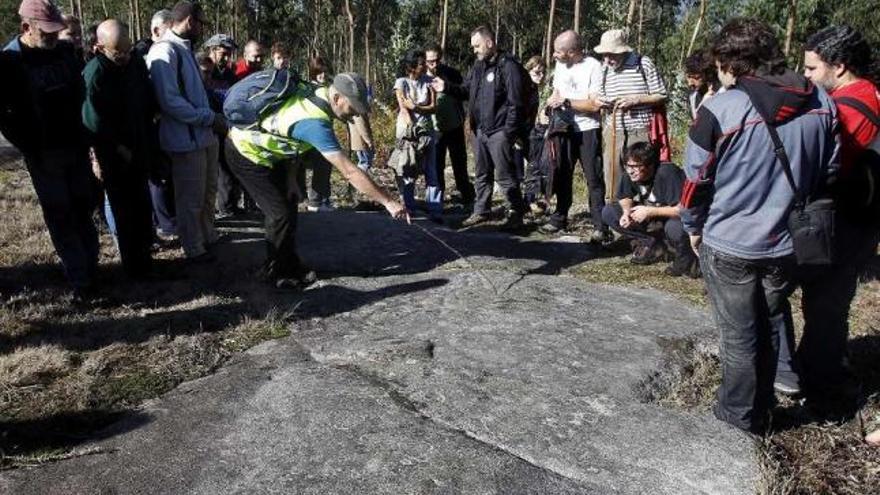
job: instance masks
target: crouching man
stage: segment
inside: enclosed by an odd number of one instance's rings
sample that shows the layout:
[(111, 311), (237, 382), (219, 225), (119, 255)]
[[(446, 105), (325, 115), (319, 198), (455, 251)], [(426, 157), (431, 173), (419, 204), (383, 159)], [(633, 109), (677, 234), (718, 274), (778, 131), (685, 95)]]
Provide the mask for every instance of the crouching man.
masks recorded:
[(631, 262), (635, 264), (653, 264), (666, 258), (667, 250), (671, 248), (675, 253), (675, 260), (664, 272), (672, 276), (686, 275), (696, 278), (700, 276), (697, 260), (681, 223), (678, 207), (685, 178), (683, 171), (672, 163), (660, 163), (657, 149), (648, 142), (640, 142), (627, 147), (624, 152), (625, 175), (619, 180), (617, 195), (619, 203), (605, 206), (602, 213), (604, 222), (625, 237), (633, 240), (634, 252)]
[(296, 252), (295, 238), (298, 197), (296, 178), (297, 167), (314, 160), (326, 159), (358, 190), (384, 206), (393, 218), (409, 220), (409, 213), (401, 204), (380, 188), (344, 154), (333, 130), (332, 120), (337, 118), (347, 122), (357, 115), (366, 115), (368, 111), (366, 84), (360, 75), (349, 73), (336, 75), (330, 87), (310, 88), (304, 84), (273, 113), (262, 116), (256, 128), (232, 128), (226, 140), (225, 149), (229, 166), (264, 214), (267, 245), (267, 260), (262, 274), (279, 289), (301, 289), (316, 281), (314, 272), (305, 267)]

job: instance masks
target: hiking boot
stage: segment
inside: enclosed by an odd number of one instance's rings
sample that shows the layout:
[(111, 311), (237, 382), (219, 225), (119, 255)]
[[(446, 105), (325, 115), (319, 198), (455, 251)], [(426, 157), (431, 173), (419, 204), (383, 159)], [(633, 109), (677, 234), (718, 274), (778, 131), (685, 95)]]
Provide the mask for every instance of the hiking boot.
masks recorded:
[(633, 255), (630, 259), (630, 263), (638, 265), (650, 265), (662, 261), (666, 259), (666, 249), (662, 242), (655, 242), (650, 244), (640, 244), (634, 251)]
[(507, 217), (504, 223), (500, 226), (500, 230), (507, 232), (518, 232), (522, 230), (524, 226), (523, 220), (523, 216), (518, 213), (511, 212)]
[(490, 216), (486, 214), (480, 214), (474, 213), (463, 221), (461, 225), (463, 228), (467, 228), (482, 224), (490, 220)]

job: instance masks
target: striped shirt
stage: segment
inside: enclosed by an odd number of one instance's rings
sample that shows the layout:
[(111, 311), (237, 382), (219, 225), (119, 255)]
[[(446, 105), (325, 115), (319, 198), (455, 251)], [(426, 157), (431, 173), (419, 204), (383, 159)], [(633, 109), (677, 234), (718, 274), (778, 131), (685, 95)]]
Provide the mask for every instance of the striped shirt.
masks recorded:
[[(667, 95), (666, 87), (653, 62), (650, 58), (631, 52), (621, 65), (617, 71), (603, 64), (603, 82), (600, 94), (604, 99), (613, 99), (633, 95), (656, 94)], [(653, 113), (651, 106), (641, 105), (617, 112), (617, 130), (631, 130), (648, 129)], [(612, 116), (610, 112), (606, 115), (606, 125), (610, 126)]]

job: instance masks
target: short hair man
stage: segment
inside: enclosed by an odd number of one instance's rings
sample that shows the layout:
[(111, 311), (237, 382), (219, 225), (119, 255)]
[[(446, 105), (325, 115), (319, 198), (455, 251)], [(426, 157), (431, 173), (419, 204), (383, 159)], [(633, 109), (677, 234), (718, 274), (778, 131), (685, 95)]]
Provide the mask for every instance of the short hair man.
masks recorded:
[(58, 33), (65, 28), (61, 13), (55, 5), (46, 0), (24, 0), (20, 5), (21, 33), (5, 47), (16, 71), (3, 75), (15, 82), (14, 99), (5, 98), (0, 127), (7, 139), (21, 151), (42, 209), (46, 224), (68, 280), (73, 287), (75, 299), (87, 298), (93, 291), (98, 257), (98, 237), (92, 219), (94, 190), (80, 113), (83, 100), (83, 87), (80, 75), (81, 65), (70, 44), (58, 44)]
[(170, 157), (175, 196), (177, 231), (187, 259), (195, 263), (212, 262), (214, 257), (207, 249), (217, 241), (213, 214), (218, 172), (218, 143), (215, 133), (223, 133), (226, 125), (223, 116), (212, 110), (198, 66), (192, 54), (192, 45), (201, 35), (207, 20), (200, 4), (181, 0), (172, 10), (174, 22), (159, 41), (151, 47), (147, 60), (157, 99), (162, 112), (159, 131), (160, 146)]
[(81, 53), (83, 49), (82, 26), (80, 19), (71, 15), (63, 15), (62, 17), (64, 21), (65, 27), (61, 32), (60, 30), (58, 37), (59, 41), (68, 42)]
[(706, 55), (702, 52), (696, 52), (685, 59), (684, 64), (684, 70), (686, 83), (690, 92), (688, 96), (688, 107), (690, 111), (691, 120), (696, 118), (698, 107), (707, 99), (714, 95), (719, 90), (715, 65), (708, 61)]
[(583, 38), (571, 29), (558, 35), (554, 42), (554, 57), (556, 61), (553, 80), (553, 92), (547, 103), (550, 108), (564, 112), (566, 120), (574, 123), (572, 132), (563, 140), (563, 149), (560, 155), (559, 166), (554, 175), (554, 189), (557, 199), (556, 208), (549, 221), (541, 230), (546, 233), (559, 232), (567, 227), (568, 214), (573, 200), (572, 187), (575, 163), (579, 162), (589, 189), (590, 209), (595, 230), (591, 238), (595, 243), (611, 239), (611, 233), (602, 221), (602, 210), (605, 205), (605, 183), (601, 157), (601, 140), (599, 114), (602, 104), (598, 99), (601, 88), (602, 74), (601, 64), (594, 58), (585, 56)]
[(83, 122), (90, 134), (104, 186), (115, 222), (118, 245), (123, 268), (130, 277), (139, 278), (149, 275), (151, 268), (151, 246), (153, 238), (150, 196), (147, 183), (148, 169), (157, 157), (157, 151), (153, 145), (153, 118), (157, 109), (146, 65), (141, 57), (131, 55), (131, 43), (125, 24), (112, 18), (98, 25), (97, 36), (98, 53), (87, 65), (83, 73), (87, 94), (82, 109)]
[(303, 264), (296, 252), (296, 222), (298, 197), (295, 178), (299, 160), (307, 161), (315, 159), (314, 152), (331, 163), (355, 188), (384, 205), (393, 218), (408, 219), (408, 212), (401, 204), (378, 186), (352, 162), (342, 150), (333, 131), (332, 119), (350, 121), (355, 116), (368, 114), (367, 89), (363, 78), (356, 74), (344, 73), (336, 76), (330, 86), (318, 88), (311, 99), (305, 92), (294, 94), (276, 112), (260, 121), (258, 131), (232, 128), (226, 140), (225, 147), (230, 167), (256, 201), (264, 215), (267, 246), (267, 259), (263, 271), (264, 276), (279, 289), (302, 289), (315, 281), (315, 274)]
[(522, 81), (523, 69), (515, 59), (500, 51), (495, 42), (495, 35), (488, 26), (480, 26), (471, 32), (471, 48), (478, 59), (460, 86), (440, 78), (434, 78), (434, 89), (439, 93), (446, 93), (461, 99), (469, 99), (471, 129), (475, 131), (476, 165), (476, 195), (473, 214), (461, 224), (467, 228), (489, 221), (494, 183), (496, 179), (509, 206), (509, 213), (503, 229), (513, 231), (521, 229), (526, 208), (513, 159), (513, 145), (522, 132), (524, 117), (524, 104)]
[(234, 70), (236, 80), (240, 80), (250, 75), (263, 69), (264, 48), (262, 44), (255, 40), (250, 40), (244, 45), (243, 57), (236, 62)]
[[(464, 129), (465, 111), (463, 105), (464, 101), (451, 95), (440, 93), (437, 98), (437, 109), (434, 115), (435, 125), (439, 134), (436, 148), (437, 154), (437, 162), (440, 168), (440, 188), (445, 190), (445, 167), (447, 151), (450, 159), (457, 189), (464, 204), (473, 203), (476, 194), (467, 169), (467, 153)], [(443, 79), (453, 84), (462, 84), (463, 78), (459, 71), (443, 62), (443, 49), (437, 44), (432, 44), (425, 50), (426, 58), (427, 74), (431, 77)]]
[(603, 107), (608, 110), (603, 134), (604, 148), (604, 172), (609, 194), (615, 190), (617, 181), (622, 175), (622, 150), (636, 142), (647, 142), (651, 141), (650, 126), (655, 111), (664, 104), (667, 98), (667, 90), (658, 70), (651, 59), (636, 52), (627, 43), (625, 31), (615, 29), (602, 33), (601, 42), (593, 50), (603, 59), (604, 65), (600, 94)]
[(649, 264), (664, 258), (668, 247), (676, 253), (675, 261), (667, 267), (666, 274), (673, 276), (687, 275), (693, 278), (699, 277), (699, 269), (695, 254), (690, 246), (688, 235), (683, 229), (678, 208), (685, 177), (683, 171), (672, 163), (660, 162), (657, 148), (649, 143), (640, 142), (632, 145), (624, 151), (625, 174), (621, 179), (617, 192), (618, 203), (605, 206), (603, 213), (604, 222), (622, 235), (635, 241), (637, 251), (631, 260), (634, 264)]
[(209, 57), (213, 60), (214, 69), (209, 80), (209, 85), (214, 88), (225, 90), (236, 82), (234, 70), (231, 63), (230, 63), (236, 46), (233, 38), (225, 34), (216, 34), (206, 41), (203, 46)]
[(880, 129), (868, 116), (880, 117), (880, 102), (877, 85), (868, 78), (872, 76), (872, 50), (864, 37), (851, 26), (828, 26), (809, 37), (805, 45), (805, 74), (812, 82), (826, 90), (837, 104), (841, 133), (841, 166), (834, 192), (841, 210), (836, 228), (839, 263), (804, 278), (801, 283), (803, 293), (804, 329), (797, 353), (807, 400), (825, 410), (834, 405), (844, 408), (853, 406), (857, 394), (852, 394), (853, 387), (847, 387), (846, 356), (849, 308), (856, 291), (859, 273), (866, 260), (876, 252), (878, 237), (876, 218), (865, 218), (863, 204), (852, 204), (849, 199), (862, 197), (858, 192), (863, 186), (864, 176), (858, 173), (858, 167), (868, 165), (861, 161), (872, 161), (875, 166), (880, 163), (880, 157), (865, 148), (878, 137)]
[(737, 427), (759, 433), (766, 427), (766, 414), (773, 403), (774, 380), (781, 379), (776, 365), (779, 337), (792, 332), (789, 296), (792, 291), (793, 245), (786, 221), (795, 195), (775, 151), (768, 124), (776, 127), (798, 186), (811, 196), (818, 193), (824, 177), (834, 176), (838, 151), (834, 106), (829, 97), (802, 76), (786, 69), (778, 40), (769, 27), (759, 20), (742, 18), (729, 21), (720, 32), (710, 52), (718, 68), (720, 82), (728, 88), (702, 105), (688, 135), (684, 167), (687, 177), (682, 197), (682, 222), (695, 250), (699, 250), (700, 264), (720, 332), (722, 380), (714, 412), (716, 417)]

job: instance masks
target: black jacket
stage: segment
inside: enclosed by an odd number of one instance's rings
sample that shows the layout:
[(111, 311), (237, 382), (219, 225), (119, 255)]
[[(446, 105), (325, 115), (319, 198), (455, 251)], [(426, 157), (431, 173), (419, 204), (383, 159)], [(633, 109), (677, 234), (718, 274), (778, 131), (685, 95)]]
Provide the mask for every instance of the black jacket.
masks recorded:
[(516, 60), (508, 54), (498, 52), (490, 60), (477, 60), (461, 85), (450, 84), (448, 80), (445, 92), (461, 99), (469, 99), (469, 117), (472, 130), (488, 135), (501, 131), (511, 137), (517, 136), (524, 127), (525, 119), (524, 111), (523, 78), (524, 71)]
[(83, 97), (83, 82), (80, 74), (82, 67), (71, 46), (60, 43), (53, 49), (32, 49), (24, 46), (17, 37), (5, 49), (0, 64), (4, 75), (0, 95), (0, 128), (6, 138), (24, 154), (36, 153), (42, 150), (54, 150), (85, 147), (85, 136), (80, 114)]

